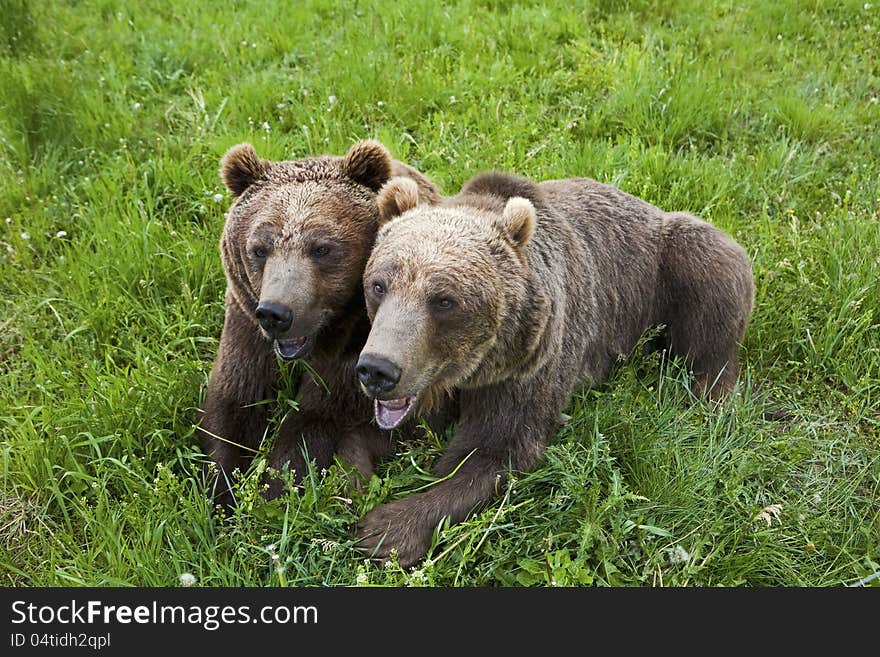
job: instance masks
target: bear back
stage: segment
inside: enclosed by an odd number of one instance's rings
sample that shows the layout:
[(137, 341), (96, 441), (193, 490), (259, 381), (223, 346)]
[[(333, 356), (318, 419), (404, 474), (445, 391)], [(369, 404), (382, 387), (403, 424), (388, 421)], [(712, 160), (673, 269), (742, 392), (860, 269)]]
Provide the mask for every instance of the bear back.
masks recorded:
[(491, 171), (477, 174), (465, 183), (460, 193), (451, 199), (450, 204), (472, 205), (489, 210), (501, 211), (509, 199), (516, 197), (528, 199), (537, 210), (545, 205), (543, 195), (537, 184), (525, 177), (503, 172)]

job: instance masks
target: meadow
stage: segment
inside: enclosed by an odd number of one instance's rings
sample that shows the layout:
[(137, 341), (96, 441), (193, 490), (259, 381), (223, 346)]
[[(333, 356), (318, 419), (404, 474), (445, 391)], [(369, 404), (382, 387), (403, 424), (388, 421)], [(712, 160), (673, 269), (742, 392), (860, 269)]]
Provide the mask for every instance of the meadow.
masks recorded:
[[(2, 1), (0, 32), (0, 582), (5, 586), (177, 586), (186, 572), (201, 586), (833, 586), (880, 581), (880, 489), (880, 2), (643, 0), (548, 3), (524, 0), (228, 2)], [(352, 526), (369, 508), (425, 485), (448, 436), (426, 434), (423, 441), (401, 445), (362, 492), (349, 488), (344, 463), (308, 475), (305, 487), (267, 504), (258, 495), (264, 452), (237, 483), (241, 503), (227, 523), (213, 518), (194, 426), (222, 325), (225, 282), (217, 248), (229, 197), (218, 176), (218, 160), (230, 145), (249, 140), (262, 156), (277, 159), (341, 153), (362, 138), (376, 138), (451, 194), (480, 170), (501, 169), (540, 179), (589, 175), (666, 209), (689, 211), (728, 231), (752, 258), (757, 289), (755, 309), (741, 352), (743, 364), (738, 395), (720, 407), (691, 398), (683, 369), (656, 356), (634, 355), (621, 362), (610, 381), (575, 392), (564, 429), (554, 438), (541, 468), (514, 476), (495, 502), (458, 526), (438, 528), (428, 560), (411, 570), (367, 561), (353, 546)]]

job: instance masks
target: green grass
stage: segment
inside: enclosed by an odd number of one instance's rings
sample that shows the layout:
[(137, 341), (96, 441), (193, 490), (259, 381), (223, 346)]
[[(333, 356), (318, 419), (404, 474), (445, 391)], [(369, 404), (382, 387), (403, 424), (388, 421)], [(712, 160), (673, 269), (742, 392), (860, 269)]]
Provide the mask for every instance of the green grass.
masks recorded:
[[(0, 582), (6, 585), (175, 585), (189, 571), (201, 585), (400, 585), (829, 586), (853, 583), (880, 569), (880, 65), (880, 3), (849, 2), (500, 2), (151, 2), (2, 0), (0, 34)], [(498, 500), (462, 524), (438, 532), (430, 560), (411, 572), (365, 562), (352, 547), (351, 526), (368, 508), (422, 486), (446, 438), (432, 435), (385, 463), (364, 493), (348, 490), (343, 466), (312, 474), (303, 490), (266, 504), (256, 494), (261, 460), (240, 483), (241, 506), (228, 524), (211, 519), (193, 426), (222, 325), (224, 280), (216, 247), (228, 199), (217, 176), (218, 159), (231, 144), (249, 139), (263, 156), (281, 158), (342, 152), (363, 137), (376, 137), (451, 193), (480, 169), (503, 168), (539, 179), (583, 175), (613, 183), (668, 210), (690, 210), (732, 233), (754, 259), (757, 304), (744, 346), (740, 396), (720, 409), (690, 400), (681, 370), (652, 358), (631, 358), (605, 384), (574, 395), (568, 424), (554, 440), (542, 468), (515, 476)], [(783, 508), (769, 523), (757, 517), (770, 504)]]

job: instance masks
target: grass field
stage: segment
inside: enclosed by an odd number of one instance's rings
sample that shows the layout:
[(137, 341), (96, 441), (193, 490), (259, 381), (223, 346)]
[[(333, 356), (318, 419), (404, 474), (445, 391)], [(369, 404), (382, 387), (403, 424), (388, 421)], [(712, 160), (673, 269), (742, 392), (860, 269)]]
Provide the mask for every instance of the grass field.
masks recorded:
[[(192, 573), (198, 585), (362, 585), (829, 586), (858, 583), (880, 567), (880, 2), (699, 2), (695, 0), (544, 3), (464, 0), (460, 2), (149, 2), (1, 0), (0, 54), (0, 584), (177, 586), (181, 573)], [(429, 436), (384, 464), (366, 492), (350, 491), (341, 465), (310, 476), (306, 489), (271, 503), (260, 502), (256, 467), (239, 485), (243, 503), (226, 526), (212, 521), (193, 424), (222, 328), (224, 280), (216, 245), (229, 199), (216, 175), (219, 158), (231, 144), (251, 140), (261, 155), (279, 159), (345, 151), (355, 140), (378, 138), (452, 194), (480, 169), (506, 169), (539, 179), (583, 175), (610, 182), (667, 210), (690, 210), (733, 234), (753, 258), (758, 298), (744, 346), (740, 395), (720, 409), (690, 400), (682, 371), (648, 357), (630, 358), (607, 383), (575, 394), (567, 423), (536, 472), (518, 474), (497, 501), (462, 524), (438, 532), (429, 560), (411, 571), (366, 562), (352, 546), (351, 526), (366, 510), (425, 484), (430, 463), (442, 451), (445, 436)]]

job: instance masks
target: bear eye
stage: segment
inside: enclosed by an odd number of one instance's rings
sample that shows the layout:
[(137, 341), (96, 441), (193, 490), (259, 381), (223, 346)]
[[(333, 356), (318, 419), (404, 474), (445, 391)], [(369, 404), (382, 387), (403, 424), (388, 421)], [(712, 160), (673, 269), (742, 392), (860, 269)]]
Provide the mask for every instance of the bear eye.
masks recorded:
[(440, 310), (449, 310), (455, 306), (455, 302), (451, 299), (446, 297), (441, 297), (431, 300), (434, 307)]
[(331, 246), (324, 244), (316, 246), (313, 250), (313, 255), (318, 258), (321, 258), (329, 254), (331, 250)]
[(385, 294), (385, 289), (382, 284), (378, 282), (374, 282), (372, 285), (372, 290), (377, 296), (381, 296)]
[(261, 260), (266, 258), (268, 255), (268, 248), (264, 246), (256, 246), (253, 250), (254, 257)]

